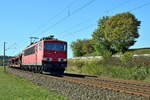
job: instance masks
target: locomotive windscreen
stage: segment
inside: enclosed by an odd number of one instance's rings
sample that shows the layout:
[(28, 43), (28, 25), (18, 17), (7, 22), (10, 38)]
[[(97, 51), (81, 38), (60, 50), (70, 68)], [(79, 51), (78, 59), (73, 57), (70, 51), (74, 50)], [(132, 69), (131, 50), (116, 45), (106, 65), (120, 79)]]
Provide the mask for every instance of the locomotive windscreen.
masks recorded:
[(66, 51), (67, 47), (66, 44), (62, 43), (52, 43), (46, 42), (44, 47), (45, 47), (46, 50), (53, 50), (62, 51)]

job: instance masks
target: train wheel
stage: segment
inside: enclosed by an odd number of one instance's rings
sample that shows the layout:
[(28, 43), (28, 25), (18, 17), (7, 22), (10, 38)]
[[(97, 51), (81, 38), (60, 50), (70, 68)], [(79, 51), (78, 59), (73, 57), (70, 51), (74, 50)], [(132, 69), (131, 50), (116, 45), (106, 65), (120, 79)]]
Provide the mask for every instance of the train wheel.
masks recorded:
[(32, 67), (30, 65), (29, 67), (29, 71), (32, 71)]
[(43, 74), (43, 67), (40, 67), (40, 73)]
[(35, 66), (32, 66), (32, 72), (35, 72)]
[(37, 66), (37, 73), (39, 73), (39, 68), (41, 67)]
[(38, 66), (35, 66), (35, 71), (37, 74), (38, 70)]
[(34, 72), (34, 66), (32, 66), (32, 72)]
[(39, 66), (37, 66), (37, 73), (39, 73), (40, 69), (39, 70)]
[(37, 66), (34, 67), (34, 71), (36, 74), (37, 70)]
[(33, 66), (33, 71), (35, 74), (35, 66)]

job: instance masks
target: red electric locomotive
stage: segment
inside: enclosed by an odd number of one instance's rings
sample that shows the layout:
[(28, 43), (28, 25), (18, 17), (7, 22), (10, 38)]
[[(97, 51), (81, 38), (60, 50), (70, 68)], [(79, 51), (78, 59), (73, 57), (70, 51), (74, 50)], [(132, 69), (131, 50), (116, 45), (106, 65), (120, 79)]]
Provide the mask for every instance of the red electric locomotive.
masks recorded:
[[(59, 40), (56, 39), (51, 36), (49, 37), (44, 38), (37, 42), (30, 45), (22, 52), (21, 57), (20, 68), (23, 69), (32, 71), (37, 72), (41, 72), (41, 73), (45, 72), (49, 72), (53, 74), (53, 73), (60, 74), (64, 73), (64, 71), (67, 66), (67, 42)], [(19, 65), (19, 62), (18, 63)]]

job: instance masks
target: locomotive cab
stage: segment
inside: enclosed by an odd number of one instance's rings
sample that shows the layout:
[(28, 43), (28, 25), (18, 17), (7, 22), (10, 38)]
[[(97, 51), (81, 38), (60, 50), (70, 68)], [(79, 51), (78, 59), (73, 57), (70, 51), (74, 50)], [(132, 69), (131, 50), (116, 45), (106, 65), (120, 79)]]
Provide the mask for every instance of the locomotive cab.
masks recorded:
[(65, 69), (67, 66), (67, 43), (63, 41), (53, 40), (45, 40), (43, 44), (44, 48), (43, 46), (43, 61), (42, 59), (43, 66), (43, 70), (47, 72), (50, 72), (63, 73)]

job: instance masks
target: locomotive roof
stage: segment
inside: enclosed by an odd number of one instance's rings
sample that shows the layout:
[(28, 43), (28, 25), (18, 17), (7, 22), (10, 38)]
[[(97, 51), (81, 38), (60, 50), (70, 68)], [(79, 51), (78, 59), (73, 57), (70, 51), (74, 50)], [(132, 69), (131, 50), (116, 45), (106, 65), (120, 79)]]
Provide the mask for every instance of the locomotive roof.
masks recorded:
[(54, 42), (58, 43), (56, 42), (60, 43), (58, 42), (63, 43), (68, 43), (65, 41), (54, 39), (43, 39), (39, 41), (31, 44), (24, 49), (26, 49), (31, 47), (34, 46), (42, 41), (47, 41)]

